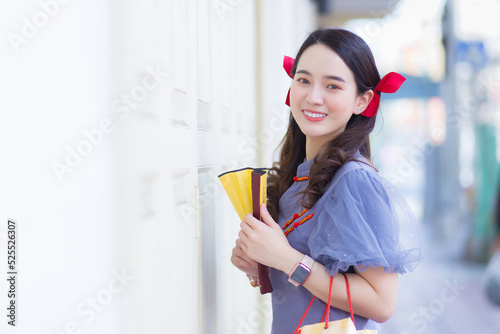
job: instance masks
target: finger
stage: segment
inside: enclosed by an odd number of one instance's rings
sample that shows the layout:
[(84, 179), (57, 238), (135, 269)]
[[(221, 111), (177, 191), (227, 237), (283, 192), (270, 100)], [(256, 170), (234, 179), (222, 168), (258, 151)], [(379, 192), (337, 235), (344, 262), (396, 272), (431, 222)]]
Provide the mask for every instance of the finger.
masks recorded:
[(250, 268), (255, 267), (253, 265), (241, 257), (237, 257), (235, 265), (242, 267), (244, 267), (248, 269), (252, 269)]
[(256, 272), (257, 268), (257, 266), (254, 266), (244, 259), (235, 255), (234, 254), (231, 258), (231, 263), (239, 269), (247, 273), (252, 273)]
[(258, 263), (254, 260), (250, 258), (245, 254), (245, 258), (244, 260), (252, 267), (256, 268), (258, 267)]
[[(246, 255), (247, 247), (243, 240), (240, 243), (240, 247), (243, 253)], [(241, 230), (240, 233), (242, 233)]]
[(245, 223), (253, 229), (255, 228), (255, 223), (256, 225), (257, 220), (252, 214), (248, 214), (244, 217), (244, 221), (241, 223)]
[(242, 229), (238, 232), (239, 240), (240, 238), (239, 245), (241, 247), (241, 249), (244, 244), (244, 240), (248, 240), (248, 236), (245, 233), (243, 229)]
[(243, 252), (241, 248), (241, 246), (237, 245), (239, 246), (235, 246), (232, 250), (232, 254), (234, 255), (241, 256), (239, 255), (243, 253)]
[(240, 244), (240, 246), (233, 248), (232, 252), (232, 256), (235, 257), (240, 258), (248, 262), (249, 264), (255, 266), (253, 267), (257, 267), (257, 263), (248, 256), (243, 249), (243, 248)]
[(246, 261), (247, 264), (252, 267), (257, 267), (257, 262), (249, 257), (243, 250), (240, 251), (234, 256), (237, 256), (243, 260)]
[(248, 236), (250, 236), (250, 235), (254, 229), (254, 228), (245, 221), (244, 221), (240, 223), (240, 227), (243, 232)]
[(261, 210), (260, 211), (262, 219), (266, 224), (267, 225), (271, 227), (276, 227), (277, 223), (276, 223), (267, 209), (267, 206), (264, 202), (261, 206)]

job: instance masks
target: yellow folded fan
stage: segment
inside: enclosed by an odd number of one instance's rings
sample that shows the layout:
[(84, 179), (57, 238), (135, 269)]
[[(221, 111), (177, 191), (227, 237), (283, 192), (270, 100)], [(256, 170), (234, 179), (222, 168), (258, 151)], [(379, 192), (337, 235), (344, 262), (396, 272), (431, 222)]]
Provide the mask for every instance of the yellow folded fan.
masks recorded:
[[(260, 209), (261, 204), (266, 203), (267, 191), (267, 176), (266, 169), (262, 168), (246, 168), (227, 172), (218, 176), (237, 213), (242, 222), (245, 216), (250, 213), (257, 219), (261, 220)], [(262, 294), (269, 293), (273, 291), (269, 276), (268, 267), (259, 263), (258, 265), (259, 279), (261, 284), (260, 291)]]
[[(241, 169), (226, 172), (218, 176), (240, 219), (242, 222), (244, 220), (244, 216), (250, 213), (254, 213), (255, 209), (259, 209), (261, 204), (266, 202), (266, 191), (267, 189), (266, 168), (252, 168), (248, 167)], [(257, 208), (254, 207), (252, 199), (252, 190), (259, 199), (259, 203), (255, 203)], [(260, 215), (256, 218), (260, 219)]]

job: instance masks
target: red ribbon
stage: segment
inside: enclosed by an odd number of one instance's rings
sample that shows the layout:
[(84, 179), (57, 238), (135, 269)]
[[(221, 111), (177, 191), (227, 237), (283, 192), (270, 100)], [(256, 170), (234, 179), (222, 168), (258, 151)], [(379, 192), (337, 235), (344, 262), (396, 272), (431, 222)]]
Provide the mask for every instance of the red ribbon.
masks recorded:
[(379, 106), (380, 100), (380, 93), (395, 93), (406, 79), (406, 78), (399, 74), (395, 72), (390, 72), (383, 77), (377, 85), (374, 90), (374, 95), (367, 108), (360, 114), (367, 117), (372, 117), (376, 115)]
[[(390, 72), (383, 77), (377, 85), (374, 90), (374, 95), (367, 108), (360, 114), (367, 117), (371, 117), (375, 116), (379, 106), (380, 100), (380, 93), (393, 93), (397, 91), (406, 79), (406, 78), (399, 74), (395, 72)], [(283, 67), (288, 75), (293, 79), (292, 70), (295, 61), (292, 57), (284, 56)], [(285, 103), (288, 106), (290, 106), (290, 90), (289, 88), (287, 95)]]

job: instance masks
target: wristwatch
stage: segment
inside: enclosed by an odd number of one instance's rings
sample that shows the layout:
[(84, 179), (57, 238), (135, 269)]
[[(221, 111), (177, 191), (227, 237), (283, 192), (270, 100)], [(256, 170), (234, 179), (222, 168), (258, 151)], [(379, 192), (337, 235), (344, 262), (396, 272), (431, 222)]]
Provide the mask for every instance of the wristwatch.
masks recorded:
[(303, 285), (309, 276), (311, 272), (312, 264), (313, 266), (314, 261), (313, 259), (306, 255), (305, 255), (301, 262), (296, 264), (292, 270), (289, 275), (288, 281), (296, 286), (298, 286)]

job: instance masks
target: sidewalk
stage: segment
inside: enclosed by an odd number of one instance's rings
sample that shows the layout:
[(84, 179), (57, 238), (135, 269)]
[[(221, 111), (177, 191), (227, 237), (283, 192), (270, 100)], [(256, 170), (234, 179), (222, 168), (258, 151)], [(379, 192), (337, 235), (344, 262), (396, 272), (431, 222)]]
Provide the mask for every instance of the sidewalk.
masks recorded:
[(411, 273), (400, 276), (398, 307), (392, 318), (382, 325), (382, 334), (412, 334), (416, 333), (437, 334), (449, 333), (454, 334), (493, 333), (500, 333), (500, 307), (489, 302), (484, 294), (482, 279), (486, 265), (480, 264), (463, 262), (458, 251), (451, 246), (436, 243), (424, 245), (424, 261)]

